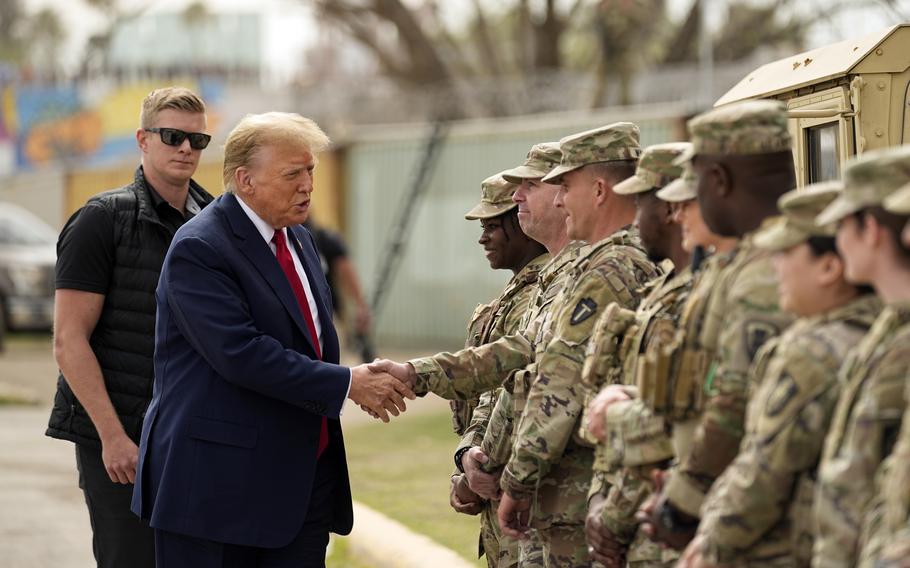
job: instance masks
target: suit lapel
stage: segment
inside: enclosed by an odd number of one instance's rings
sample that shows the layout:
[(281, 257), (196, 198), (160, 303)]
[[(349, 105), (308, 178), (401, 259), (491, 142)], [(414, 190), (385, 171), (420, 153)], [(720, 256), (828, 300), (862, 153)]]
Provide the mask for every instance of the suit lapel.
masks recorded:
[(337, 338), (335, 334), (331, 307), (321, 292), (321, 287), (316, 284), (323, 278), (321, 265), (317, 255), (309, 253), (316, 251), (309, 247), (304, 247), (302, 243), (310, 241), (300, 226), (293, 226), (288, 228), (292, 243), (304, 269), (316, 304), (321, 325), (323, 340), (323, 359), (329, 361), (331, 352), (330, 346), (334, 348), (337, 343)]
[(226, 217), (237, 240), (238, 248), (241, 252), (257, 270), (279, 299), (315, 353), (315, 348), (301, 311), (287, 278), (277, 261), (269, 246), (264, 240), (249, 218), (237, 202), (236, 196), (228, 193), (218, 199), (223, 201)]

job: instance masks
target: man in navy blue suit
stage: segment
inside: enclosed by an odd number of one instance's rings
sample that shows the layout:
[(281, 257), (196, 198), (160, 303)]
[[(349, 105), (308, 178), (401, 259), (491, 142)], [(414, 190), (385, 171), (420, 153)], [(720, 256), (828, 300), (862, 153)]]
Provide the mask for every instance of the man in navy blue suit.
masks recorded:
[(157, 568), (189, 567), (193, 568), (323, 566), (329, 532), (348, 534), (353, 524), (350, 490), (339, 418), (347, 397), (385, 421), (405, 409), (404, 399), (415, 395), (393, 376), (369, 371), (365, 365), (352, 368), (340, 367), (338, 341), (331, 319), (331, 298), (310, 234), (300, 225), (308, 216), (316, 153), (327, 147), (328, 139), (315, 123), (296, 114), (268, 113), (244, 117), (226, 141), (223, 177), (227, 192), (177, 232), (165, 260), (158, 285), (154, 394), (143, 425), (132, 509), (154, 527)]

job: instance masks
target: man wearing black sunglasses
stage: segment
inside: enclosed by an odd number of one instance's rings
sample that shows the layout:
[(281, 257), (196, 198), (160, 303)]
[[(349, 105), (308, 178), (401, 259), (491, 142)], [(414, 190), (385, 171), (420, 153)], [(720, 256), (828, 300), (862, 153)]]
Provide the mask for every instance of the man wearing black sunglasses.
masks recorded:
[(204, 148), (209, 144), (204, 103), (195, 93), (183, 88), (165, 88), (152, 91), (143, 102), (136, 137), (142, 160), (132, 184), (94, 196), (68, 220), (59, 237), (57, 248), (55, 315), (55, 356), (61, 372), (47, 435), (75, 443), (79, 483), (84, 492), (93, 531), (93, 549), (98, 567), (154, 568), (155, 564), (153, 531), (129, 511), (138, 454), (138, 444), (142, 422), (152, 394), (155, 315), (155, 291), (164, 256), (177, 229), (214, 199), (192, 179)]

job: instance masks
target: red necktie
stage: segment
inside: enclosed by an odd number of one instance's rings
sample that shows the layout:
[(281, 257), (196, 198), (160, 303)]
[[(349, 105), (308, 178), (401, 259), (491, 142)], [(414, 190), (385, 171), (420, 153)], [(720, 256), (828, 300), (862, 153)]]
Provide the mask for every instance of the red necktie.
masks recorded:
[[(273, 238), (276, 248), (276, 257), (290, 284), (302, 313), (312, 340), (317, 359), (322, 358), (318, 335), (311, 312), (309, 302), (304, 288), (294, 265), (291, 254), (287, 246), (284, 231), (279, 229), (274, 234)], [(328, 445), (328, 430), (326, 417), (322, 417), (320, 434), (317, 451), (317, 460), (321, 456)]]

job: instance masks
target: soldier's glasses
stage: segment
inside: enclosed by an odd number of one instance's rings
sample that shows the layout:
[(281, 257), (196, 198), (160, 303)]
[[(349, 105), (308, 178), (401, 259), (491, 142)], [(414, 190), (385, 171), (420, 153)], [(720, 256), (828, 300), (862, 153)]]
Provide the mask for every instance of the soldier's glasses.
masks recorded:
[(144, 128), (145, 131), (150, 132), (159, 133), (161, 141), (165, 144), (171, 146), (180, 146), (188, 137), (189, 139), (191, 148), (197, 150), (205, 149), (211, 140), (211, 136), (204, 133), (192, 133), (172, 128)]

